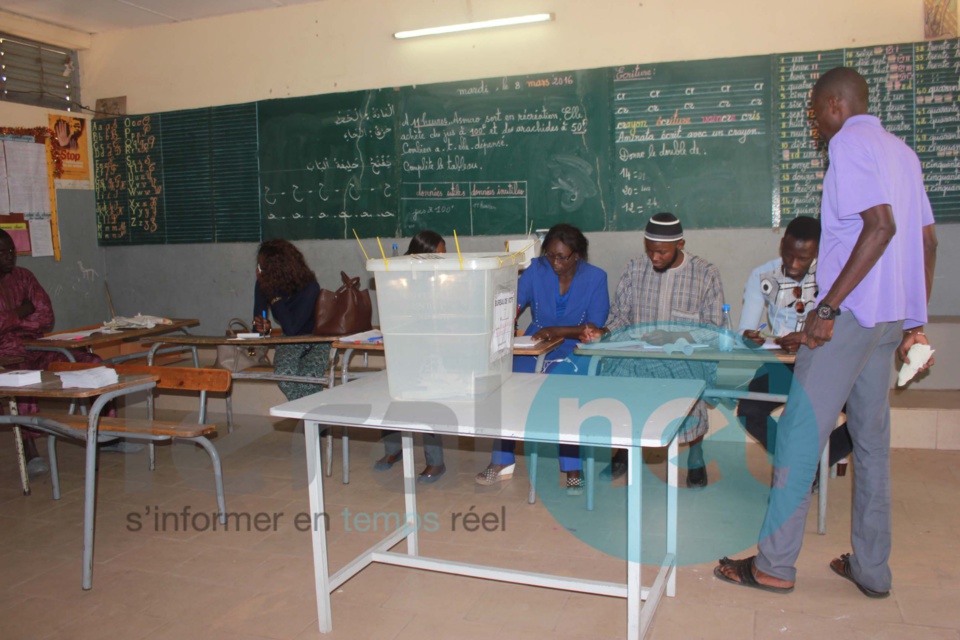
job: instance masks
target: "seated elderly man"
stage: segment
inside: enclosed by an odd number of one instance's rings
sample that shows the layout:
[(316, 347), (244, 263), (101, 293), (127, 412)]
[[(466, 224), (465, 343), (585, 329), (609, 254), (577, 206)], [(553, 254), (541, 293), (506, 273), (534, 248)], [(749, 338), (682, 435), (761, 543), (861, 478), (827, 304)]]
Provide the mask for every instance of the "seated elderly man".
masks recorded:
[[(35, 370), (46, 369), (51, 361), (66, 361), (66, 356), (60, 353), (43, 351), (29, 351), (23, 346), (24, 342), (36, 339), (52, 329), (54, 324), (54, 314), (50, 298), (33, 274), (27, 269), (16, 266), (16, 254), (13, 240), (7, 232), (0, 228), (0, 355), (20, 357), (23, 361), (15, 368)], [(35, 440), (41, 434), (25, 429), (24, 449), (28, 462), (28, 472), (32, 475), (46, 473), (49, 469), (47, 462), (38, 453)], [(37, 413), (36, 402), (22, 400), (18, 401), (18, 411), (22, 414)], [(75, 351), (74, 356), (78, 362), (101, 362), (100, 357), (90, 353)]]
[[(645, 253), (629, 262), (619, 282), (606, 326), (601, 329), (589, 324), (581, 337), (583, 341), (594, 340), (613, 331), (635, 327), (647, 343), (664, 344), (685, 336), (689, 342), (714, 340), (721, 321), (724, 298), (719, 271), (713, 264), (686, 252), (681, 221), (671, 213), (657, 213), (646, 225), (644, 240)], [(716, 376), (716, 365), (708, 362), (621, 358), (604, 359), (601, 375), (659, 378), (685, 378), (702, 379), (712, 386)], [(680, 442), (689, 444), (687, 486), (694, 488), (707, 486), (708, 480), (702, 448), (702, 440), (708, 429), (707, 405), (698, 400), (679, 437)], [(618, 450), (611, 465), (601, 473), (601, 478), (618, 478), (627, 472), (625, 450)]]

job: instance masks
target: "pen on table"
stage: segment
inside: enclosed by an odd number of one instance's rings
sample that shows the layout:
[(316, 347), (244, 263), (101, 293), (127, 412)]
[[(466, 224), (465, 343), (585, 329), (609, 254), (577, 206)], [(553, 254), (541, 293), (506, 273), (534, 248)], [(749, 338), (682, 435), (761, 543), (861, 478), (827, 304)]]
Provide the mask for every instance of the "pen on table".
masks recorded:
[(375, 342), (382, 341), (382, 336), (376, 336), (368, 338), (367, 337), (367, 342)]
[(267, 310), (265, 309), (263, 310), (262, 311), (262, 317), (264, 321), (264, 331), (261, 331), (261, 336), (266, 336), (269, 334), (266, 330), (266, 324), (268, 320), (267, 315)]

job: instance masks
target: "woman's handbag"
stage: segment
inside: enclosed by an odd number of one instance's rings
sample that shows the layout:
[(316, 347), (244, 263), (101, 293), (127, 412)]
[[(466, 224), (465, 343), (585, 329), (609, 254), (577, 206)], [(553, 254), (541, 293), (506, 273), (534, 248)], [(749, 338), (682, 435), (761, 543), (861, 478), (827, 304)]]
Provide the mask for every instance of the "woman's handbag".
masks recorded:
[(321, 290), (316, 306), (316, 320), (313, 334), (319, 336), (341, 336), (370, 330), (372, 326), (372, 306), (369, 290), (360, 290), (360, 277), (350, 278), (346, 273), (341, 271), (343, 285), (335, 291)]
[[(224, 369), (233, 372), (238, 372), (256, 366), (273, 366), (268, 356), (268, 346), (258, 345), (228, 344), (230, 345), (217, 345), (217, 356), (214, 367)], [(242, 319), (232, 318), (228, 324), (228, 328), (225, 335), (229, 337), (234, 337), (240, 332), (251, 332), (248, 326)], [(240, 327), (239, 332), (233, 327)]]

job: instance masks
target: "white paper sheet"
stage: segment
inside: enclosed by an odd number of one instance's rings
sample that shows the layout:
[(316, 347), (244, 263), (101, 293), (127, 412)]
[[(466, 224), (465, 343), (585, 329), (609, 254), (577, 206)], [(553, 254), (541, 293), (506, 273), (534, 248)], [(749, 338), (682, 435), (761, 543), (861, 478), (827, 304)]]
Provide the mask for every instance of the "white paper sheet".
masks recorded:
[(3, 143), (5, 155), (9, 188), (9, 202), (11, 211), (17, 213), (51, 213), (51, 207), (46, 164), (46, 147), (41, 144), (8, 140)]
[(33, 213), (31, 214), (25, 214), (25, 219), (29, 221), (28, 225), (31, 244), (31, 252), (33, 257), (50, 256), (54, 255), (52, 232), (51, 217), (50, 213)]

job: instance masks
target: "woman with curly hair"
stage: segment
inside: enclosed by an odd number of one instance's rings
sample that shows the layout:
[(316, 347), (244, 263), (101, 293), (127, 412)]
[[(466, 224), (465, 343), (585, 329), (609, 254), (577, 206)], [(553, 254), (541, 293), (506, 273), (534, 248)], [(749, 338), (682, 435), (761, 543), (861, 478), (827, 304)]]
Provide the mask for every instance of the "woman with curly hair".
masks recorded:
[[(315, 309), (320, 290), (315, 274), (307, 265), (301, 252), (287, 240), (275, 239), (263, 242), (258, 249), (254, 298), (254, 328), (261, 333), (269, 333), (272, 327), (267, 312), (279, 323), (285, 336), (311, 335), (315, 324)], [(279, 344), (275, 350), (274, 366), (276, 374), (319, 378), (325, 376), (328, 368), (330, 345), (326, 343)], [(279, 387), (289, 401), (320, 391), (321, 385), (293, 382), (278, 382)]]

